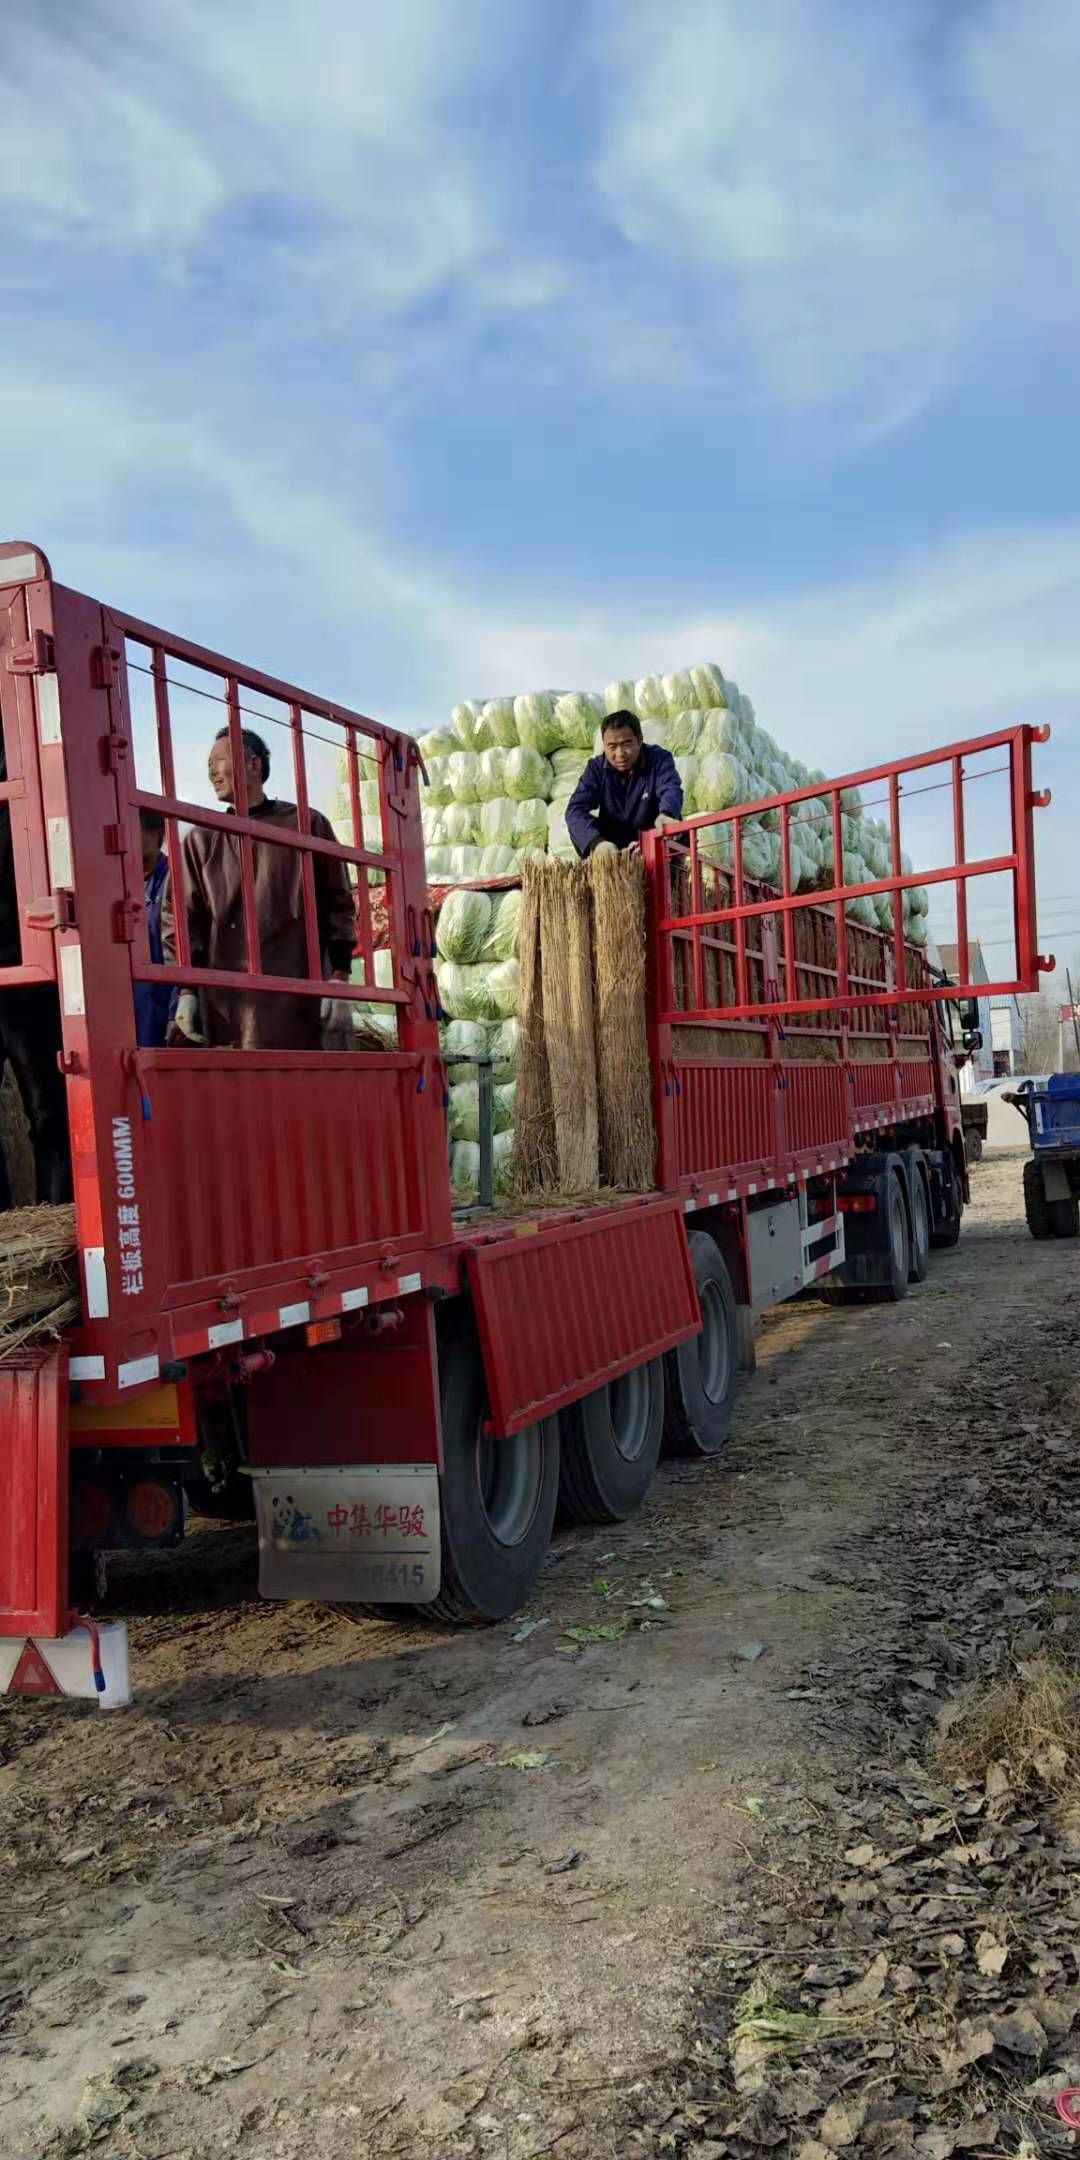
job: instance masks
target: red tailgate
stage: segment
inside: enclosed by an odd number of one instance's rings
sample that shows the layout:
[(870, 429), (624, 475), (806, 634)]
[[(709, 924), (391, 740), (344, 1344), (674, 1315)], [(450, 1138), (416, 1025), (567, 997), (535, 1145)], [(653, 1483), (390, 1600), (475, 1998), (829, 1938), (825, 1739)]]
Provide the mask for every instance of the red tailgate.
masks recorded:
[(679, 1197), (672, 1196), (596, 1213), (546, 1229), (530, 1225), (469, 1249), (468, 1270), (487, 1379), (492, 1424), (497, 1434), (510, 1434), (661, 1354), (699, 1331), (701, 1319)]

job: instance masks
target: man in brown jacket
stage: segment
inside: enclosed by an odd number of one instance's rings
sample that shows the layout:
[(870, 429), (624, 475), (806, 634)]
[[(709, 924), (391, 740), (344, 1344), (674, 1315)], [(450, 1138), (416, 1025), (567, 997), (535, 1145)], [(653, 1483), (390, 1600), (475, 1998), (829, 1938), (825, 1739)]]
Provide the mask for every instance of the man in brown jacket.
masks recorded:
[[(316, 997), (215, 988), (180, 994), (169, 1041), (257, 1049), (318, 1050), (322, 1040), (321, 1001)], [(246, 973), (240, 839), (216, 829), (193, 827), (183, 843), (190, 958), (195, 966)], [(287, 846), (253, 842), (252, 857), (261, 973), (304, 979), (308, 973), (302, 890), (301, 851)], [(319, 938), (324, 967), (333, 981), (348, 981), (355, 940), (355, 905), (345, 862), (317, 853), (312, 857)], [(262, 738), (247, 727), (242, 731), (249, 817), (271, 828), (299, 830), (296, 805), (266, 796), (271, 754)], [(233, 809), (235, 797), (228, 729), (219, 731), (209, 757), (209, 781), (219, 802)], [(328, 819), (312, 808), (309, 825), (313, 835), (332, 842), (337, 838)], [(166, 949), (173, 943), (166, 930)]]

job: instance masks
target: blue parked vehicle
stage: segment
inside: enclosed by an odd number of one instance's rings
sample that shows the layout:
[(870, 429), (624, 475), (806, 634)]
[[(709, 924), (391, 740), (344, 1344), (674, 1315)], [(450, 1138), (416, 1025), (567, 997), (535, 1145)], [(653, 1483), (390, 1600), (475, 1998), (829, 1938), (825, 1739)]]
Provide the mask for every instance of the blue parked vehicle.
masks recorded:
[(1038, 1084), (1030, 1084), (1006, 1096), (1026, 1116), (1033, 1152), (1023, 1172), (1025, 1215), (1031, 1235), (1037, 1239), (1075, 1237), (1080, 1229), (1080, 1074), (1057, 1074)]

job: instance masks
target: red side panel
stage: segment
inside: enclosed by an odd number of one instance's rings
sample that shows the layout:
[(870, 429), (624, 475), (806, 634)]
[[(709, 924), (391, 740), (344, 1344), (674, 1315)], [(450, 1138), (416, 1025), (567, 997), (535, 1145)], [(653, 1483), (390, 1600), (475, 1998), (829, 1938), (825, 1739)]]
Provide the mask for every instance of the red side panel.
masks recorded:
[(46, 1638), (63, 1636), (68, 1624), (67, 1557), (68, 1536), (67, 1413), (66, 1351), (26, 1352), (0, 1365), (0, 1490), (4, 1494), (0, 1528), (0, 1636), (32, 1634)]
[(221, 1275), (231, 1277), (240, 1292), (262, 1286), (268, 1267), (276, 1277), (317, 1255), (324, 1268), (420, 1246), (428, 1235), (422, 1165), (413, 1142), (418, 1060), (396, 1053), (339, 1059), (333, 1066), (320, 1054), (195, 1051), (182, 1061), (176, 1052), (145, 1053), (139, 1064), (149, 1118), (141, 1126), (145, 1178), (155, 1219), (144, 1232), (144, 1256), (166, 1305), (186, 1306), (214, 1292)]
[(678, 1144), (678, 1175), (684, 1176), (725, 1164), (732, 1176), (745, 1169), (752, 1175), (766, 1162), (772, 1169), (779, 1147), (776, 1129), (777, 1081), (773, 1066), (767, 1061), (701, 1063), (676, 1060), (676, 1124)]
[(526, 1230), (469, 1250), (468, 1269), (486, 1374), (493, 1429), (500, 1434), (512, 1433), (655, 1357), (700, 1330), (700, 1309), (686, 1240), (681, 1201), (673, 1196), (615, 1213), (607, 1211), (545, 1231)]

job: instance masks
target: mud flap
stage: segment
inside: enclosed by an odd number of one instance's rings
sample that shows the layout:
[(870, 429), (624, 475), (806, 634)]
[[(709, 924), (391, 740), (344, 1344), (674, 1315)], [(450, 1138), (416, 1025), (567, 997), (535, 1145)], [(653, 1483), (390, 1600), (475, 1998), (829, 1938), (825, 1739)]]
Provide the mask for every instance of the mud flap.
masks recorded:
[(0, 1365), (0, 1489), (4, 1496), (0, 1518), (0, 1637), (63, 1638), (68, 1624), (68, 1395), (66, 1350), (22, 1351)]
[(258, 1531), (260, 1594), (266, 1598), (368, 1603), (429, 1602), (437, 1598), (441, 1584), (440, 1498), (438, 1473), (434, 1465), (389, 1465), (252, 1469)]
[(485, 1371), (493, 1432), (512, 1435), (699, 1333), (701, 1316), (680, 1198), (665, 1196), (619, 1209), (604, 1208), (541, 1231), (527, 1222), (515, 1233), (469, 1249), (468, 1270)]

